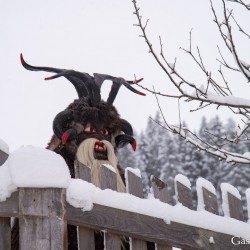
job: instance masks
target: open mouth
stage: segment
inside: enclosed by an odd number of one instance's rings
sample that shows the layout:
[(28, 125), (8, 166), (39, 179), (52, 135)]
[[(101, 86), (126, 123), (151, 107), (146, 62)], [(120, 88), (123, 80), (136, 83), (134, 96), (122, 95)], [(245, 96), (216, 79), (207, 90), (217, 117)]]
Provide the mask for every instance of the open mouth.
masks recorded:
[(107, 160), (107, 148), (105, 144), (103, 142), (97, 141), (96, 143), (95, 141), (94, 148), (94, 155), (96, 159), (103, 160)]

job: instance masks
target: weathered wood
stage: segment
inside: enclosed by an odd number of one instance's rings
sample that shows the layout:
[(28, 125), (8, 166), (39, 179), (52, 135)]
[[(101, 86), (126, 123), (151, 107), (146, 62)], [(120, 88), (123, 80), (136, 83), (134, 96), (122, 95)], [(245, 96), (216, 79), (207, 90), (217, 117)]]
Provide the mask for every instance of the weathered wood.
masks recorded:
[[(154, 197), (165, 203), (170, 203), (169, 194), (167, 184), (155, 176), (151, 176), (151, 189), (152, 187)], [(172, 247), (170, 246), (160, 244), (156, 243), (156, 249), (159, 250), (172, 250)]]
[(174, 249), (170, 246), (165, 245), (156, 243), (156, 249), (159, 250), (171, 250)]
[(0, 149), (0, 166), (7, 160), (9, 155)]
[(117, 180), (116, 173), (108, 168), (104, 165), (102, 165), (100, 169), (100, 188), (102, 189), (106, 189), (117, 190)]
[(32, 188), (20, 188), (19, 195), (19, 201), (20, 215), (19, 219), (20, 237), (20, 248), (23, 250), (62, 250), (67, 248), (67, 229), (65, 199), (65, 190), (57, 188), (38, 189)]
[(236, 197), (232, 194), (228, 192), (228, 199), (229, 211), (230, 217), (241, 221), (244, 221), (244, 217), (243, 210), (242, 201)]
[(105, 245), (104, 249), (107, 250), (117, 250), (121, 249), (121, 241), (120, 236), (114, 235), (115, 234), (105, 233), (104, 236), (105, 240), (104, 241)]
[[(128, 169), (127, 168), (126, 173), (127, 181), (126, 179), (127, 186), (126, 188), (128, 193), (129, 193), (140, 198), (143, 198), (143, 190), (142, 181), (140, 177), (136, 175)], [(130, 246), (132, 249), (139, 250), (145, 250), (147, 249), (147, 245), (146, 241), (143, 241), (139, 239), (133, 238), (131, 238), (130, 241)]]
[(88, 182), (91, 182), (91, 169), (80, 162), (76, 160), (74, 163), (75, 173), (75, 178), (81, 179)]
[[(87, 228), (82, 227), (78, 227), (78, 238), (79, 246), (80, 250), (88, 249), (89, 250), (94, 250), (95, 248), (94, 230)], [(76, 160), (74, 165), (75, 167), (75, 177), (83, 180), (89, 182), (91, 182), (91, 169), (83, 164)]]
[(164, 182), (155, 176), (152, 176), (151, 179), (151, 186), (153, 190), (154, 197), (165, 203), (171, 204), (170, 203), (168, 188), (167, 183)]
[(191, 189), (181, 183), (177, 181), (176, 182), (177, 196), (177, 201), (181, 203), (184, 206), (190, 208), (188, 209), (193, 209), (192, 196)]
[(94, 230), (80, 226), (78, 228), (78, 237), (79, 249), (82, 250), (86, 249), (90, 250), (94, 250), (95, 248)]
[[(110, 207), (103, 206), (98, 204), (94, 204), (93, 210), (84, 212), (80, 209), (68, 205), (67, 212), (68, 210), (68, 223), (75, 225), (92, 227), (90, 228), (101, 230), (108, 230), (108, 232), (125, 236), (138, 238), (139, 239), (153, 241), (157, 243), (169, 245), (187, 249), (203, 249), (210, 250), (214, 249), (227, 250), (233, 248), (243, 250), (249, 249), (249, 245), (232, 246), (231, 240), (232, 236), (225, 234), (212, 231), (183, 224), (172, 222), (168, 224), (161, 219), (131, 212)], [(210, 237), (212, 237), (216, 243), (216, 249), (215, 245), (210, 243)]]
[(6, 201), (0, 202), (0, 217), (18, 217), (19, 209), (19, 191), (12, 193), (11, 197), (9, 197)]
[(142, 198), (143, 198), (143, 188), (142, 181), (140, 177), (136, 175), (132, 172), (128, 170), (126, 170), (127, 172), (127, 181), (126, 179), (127, 186), (126, 188), (128, 193), (129, 193), (137, 197)]
[(214, 214), (219, 215), (219, 211), (218, 206), (217, 197), (216, 195), (212, 193), (204, 187), (202, 187), (203, 201), (204, 199), (205, 210), (209, 212)]
[[(100, 187), (102, 190), (107, 189), (109, 189), (117, 191), (117, 178), (116, 173), (104, 165), (102, 165), (100, 169)], [(108, 232), (104, 232), (104, 236), (106, 247), (105, 249), (108, 250), (117, 250), (121, 249), (121, 238), (116, 235), (111, 234)]]
[(11, 248), (11, 231), (10, 222), (10, 218), (8, 218), (0, 217), (0, 249), (6, 250), (10, 250)]

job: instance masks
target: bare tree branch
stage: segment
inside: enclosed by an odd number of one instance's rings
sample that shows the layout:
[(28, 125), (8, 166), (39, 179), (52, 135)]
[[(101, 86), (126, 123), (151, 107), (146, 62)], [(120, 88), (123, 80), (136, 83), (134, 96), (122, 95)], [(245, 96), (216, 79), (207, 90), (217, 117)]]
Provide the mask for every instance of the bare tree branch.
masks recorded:
[[(250, 100), (234, 96), (233, 92), (231, 88), (231, 83), (227, 80), (222, 67), (224, 67), (228, 69), (244, 75), (248, 82), (250, 79), (250, 65), (242, 60), (239, 55), (234, 42), (231, 23), (231, 19), (241, 33), (243, 33), (248, 40), (250, 37), (248, 33), (243, 30), (233, 15), (233, 10), (229, 10), (226, 5), (226, 1), (234, 2), (239, 4), (250, 11), (250, 5), (240, 0), (221, 0), (222, 6), (223, 21), (220, 21), (212, 1), (210, 0), (211, 8), (214, 17), (214, 21), (224, 42), (224, 44), (234, 59), (236, 66), (231, 66), (226, 60), (218, 46), (218, 50), (221, 58), (216, 60), (221, 64), (218, 70), (221, 81), (216, 80), (213, 73), (208, 69), (204, 62), (201, 51), (197, 45), (196, 51), (193, 51), (192, 38), (192, 29), (189, 34), (189, 49), (181, 48), (188, 55), (203, 74), (206, 79), (206, 84), (205, 88), (202, 84), (194, 83), (186, 79), (177, 69), (177, 59), (171, 64), (164, 53), (162, 40), (159, 36), (160, 50), (159, 56), (155, 51), (150, 41), (146, 32), (146, 28), (149, 21), (143, 22), (136, 0), (132, 0), (138, 23), (134, 25), (140, 28), (142, 35), (139, 36), (144, 38), (150, 52), (157, 63), (166, 74), (169, 80), (175, 87), (178, 92), (177, 94), (166, 93), (157, 92), (153, 86), (153, 91), (138, 84), (139, 86), (155, 95), (158, 107), (163, 118), (164, 124), (158, 124), (173, 133), (178, 135), (196, 147), (198, 151), (203, 151), (228, 162), (235, 163), (250, 164), (250, 154), (238, 154), (222, 149), (229, 144), (235, 144), (241, 141), (249, 141), (250, 139), (245, 132), (250, 126)], [(230, 139), (227, 135), (220, 136), (221, 143), (218, 145), (205, 140), (181, 125), (181, 111), (180, 104), (178, 104), (179, 116), (179, 126), (170, 125), (164, 116), (161, 106), (159, 102), (158, 95), (170, 98), (175, 98), (179, 100), (183, 99), (187, 102), (195, 102), (199, 105), (195, 108), (189, 111), (193, 112), (204, 109), (209, 106), (216, 105), (217, 109), (222, 106), (228, 108), (233, 114), (242, 116), (244, 121), (242, 128), (239, 125), (234, 137)], [(205, 132), (212, 138), (216, 136), (210, 131)]]

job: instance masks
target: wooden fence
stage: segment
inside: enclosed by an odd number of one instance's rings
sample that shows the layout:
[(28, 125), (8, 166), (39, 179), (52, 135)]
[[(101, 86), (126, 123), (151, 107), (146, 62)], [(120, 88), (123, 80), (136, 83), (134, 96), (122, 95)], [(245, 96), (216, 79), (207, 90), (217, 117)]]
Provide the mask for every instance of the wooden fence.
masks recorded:
[[(231, 240), (234, 235), (228, 235), (228, 234), (175, 222), (167, 223), (162, 219), (147, 215), (106, 206), (99, 204), (94, 204), (92, 210), (83, 212), (80, 208), (75, 208), (66, 202), (66, 190), (58, 188), (19, 188), (17, 192), (13, 193), (11, 197), (4, 202), (0, 202), (0, 250), (10, 250), (11, 240), (11, 236), (10, 217), (19, 217), (19, 240), (21, 250), (58, 250), (67, 249), (67, 224), (78, 226), (79, 249), (84, 250), (95, 250), (94, 231), (101, 230), (104, 232), (105, 244), (105, 250), (114, 250), (121, 249), (121, 245), (120, 236), (130, 237), (130, 245), (132, 250), (146, 250), (146, 242), (154, 242), (156, 250), (170, 250), (173, 246), (185, 249), (218, 249), (222, 250), (235, 249), (250, 249), (250, 245), (233, 245)], [(143, 190), (141, 178), (132, 171), (127, 171), (127, 192), (139, 198), (143, 199)], [(191, 190), (188, 186), (176, 180), (177, 201), (192, 211), (193, 209)], [(215, 194), (205, 187), (202, 187), (202, 198), (205, 206), (205, 210), (220, 217), (218, 207), (217, 198)], [(230, 217), (243, 221), (243, 211), (241, 200), (233, 194), (228, 193), (228, 209)], [(165, 203), (169, 201), (167, 185), (156, 177), (151, 177), (152, 187), (154, 197)], [(103, 165), (100, 172), (101, 178), (101, 189), (109, 189), (117, 190), (115, 173)], [(75, 166), (77, 178), (90, 182), (90, 169), (76, 161)]]

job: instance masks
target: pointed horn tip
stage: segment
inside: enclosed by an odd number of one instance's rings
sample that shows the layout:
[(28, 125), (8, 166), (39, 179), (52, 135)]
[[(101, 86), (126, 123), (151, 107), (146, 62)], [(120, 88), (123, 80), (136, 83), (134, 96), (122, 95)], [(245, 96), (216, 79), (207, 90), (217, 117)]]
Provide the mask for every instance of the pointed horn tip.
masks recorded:
[(137, 90), (136, 93), (143, 96), (146, 96), (146, 94)]
[(20, 53), (20, 59), (23, 66), (25, 63), (22, 53)]
[(44, 80), (52, 80), (53, 78), (53, 76), (49, 77), (44, 78)]
[(133, 81), (136, 83), (138, 83), (142, 81), (143, 79), (144, 81), (144, 78), (140, 78), (140, 79)]
[(61, 76), (60, 74), (58, 74), (48, 77), (44, 78), (44, 80), (51, 80), (57, 78)]
[(136, 145), (137, 147), (136, 143), (136, 140), (134, 140), (131, 144), (132, 147), (135, 152), (136, 150)]

